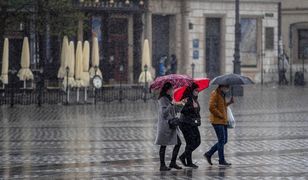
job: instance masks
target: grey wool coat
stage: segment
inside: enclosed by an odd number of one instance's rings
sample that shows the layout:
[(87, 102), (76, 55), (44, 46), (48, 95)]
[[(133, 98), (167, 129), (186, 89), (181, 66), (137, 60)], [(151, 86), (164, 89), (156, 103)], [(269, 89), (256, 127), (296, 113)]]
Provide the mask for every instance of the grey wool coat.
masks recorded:
[(166, 97), (161, 97), (158, 101), (158, 106), (159, 106), (158, 110), (158, 114), (157, 133), (155, 143), (157, 145), (165, 145), (163, 146), (172, 145), (176, 145), (177, 143), (177, 129), (173, 129), (169, 128), (168, 120), (173, 118), (176, 117), (176, 113), (181, 112), (179, 111), (183, 108), (181, 106), (177, 106), (172, 104), (170, 100)]

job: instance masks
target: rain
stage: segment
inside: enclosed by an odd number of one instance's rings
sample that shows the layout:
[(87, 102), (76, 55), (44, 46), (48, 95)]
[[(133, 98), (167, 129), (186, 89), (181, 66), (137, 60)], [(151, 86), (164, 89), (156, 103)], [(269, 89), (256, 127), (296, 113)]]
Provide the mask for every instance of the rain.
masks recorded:
[(161, 179), (308, 179), (308, 91), (307, 87), (308, 31), (308, 2), (304, 0), (222, 0), (28, 0), (0, 0), (0, 179)]

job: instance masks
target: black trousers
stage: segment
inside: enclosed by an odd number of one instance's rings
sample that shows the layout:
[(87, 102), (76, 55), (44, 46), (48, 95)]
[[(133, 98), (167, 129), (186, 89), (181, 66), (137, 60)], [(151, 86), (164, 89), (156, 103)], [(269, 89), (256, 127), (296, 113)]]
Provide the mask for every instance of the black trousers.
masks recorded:
[[(177, 143), (174, 147), (172, 155), (171, 163), (169, 164), (175, 164), (176, 162), (177, 157), (180, 149), (181, 143), (181, 141), (178, 135), (177, 137)], [(161, 146), (160, 149), (159, 153), (160, 157), (160, 162), (161, 166), (166, 166), (165, 161), (165, 156), (166, 146)]]
[(182, 132), (184, 136), (186, 143), (185, 152), (180, 156), (186, 158), (187, 162), (187, 165), (191, 165), (192, 163), (192, 152), (201, 144), (201, 140), (200, 133), (198, 127), (199, 126), (194, 126), (187, 123), (184, 123), (180, 124), (180, 129)]

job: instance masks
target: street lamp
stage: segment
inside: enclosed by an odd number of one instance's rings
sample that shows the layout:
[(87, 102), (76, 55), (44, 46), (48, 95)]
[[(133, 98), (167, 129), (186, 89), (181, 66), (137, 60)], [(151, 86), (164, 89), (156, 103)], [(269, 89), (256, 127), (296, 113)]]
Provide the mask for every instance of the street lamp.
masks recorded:
[(10, 100), (10, 107), (13, 107), (14, 105), (14, 96), (16, 85), (15, 83), (17, 82), (16, 75), (17, 71), (14, 69), (10, 70), (8, 73), (10, 74), (9, 78), (10, 84), (9, 82), (10, 92), (11, 90), (10, 95), (11, 95)]
[[(234, 74), (241, 74), (241, 67), (240, 54), (240, 50), (241, 32), (240, 15), (240, 4), (239, 0), (235, 0), (235, 41), (234, 58), (234, 62), (233, 60), (234, 68)], [(234, 95), (239, 96), (243, 96), (243, 88), (240, 86), (235, 86), (234, 88), (233, 86), (233, 91)]]
[(195, 64), (193, 63), (191, 64), (192, 72), (192, 78), (194, 78)]
[(68, 88), (69, 84), (68, 86), (69, 72), (69, 67), (68, 66), (64, 69), (66, 69), (66, 105), (68, 105), (69, 101), (69, 86)]
[(120, 72), (120, 86), (119, 97), (120, 95), (119, 100), (121, 104), (122, 101), (122, 92), (123, 94), (122, 89), (122, 79), (123, 69), (123, 65), (121, 62), (119, 70)]
[(148, 86), (147, 83), (147, 75), (148, 67), (146, 63), (144, 66), (145, 78), (144, 91), (144, 102), (146, 102), (147, 86)]

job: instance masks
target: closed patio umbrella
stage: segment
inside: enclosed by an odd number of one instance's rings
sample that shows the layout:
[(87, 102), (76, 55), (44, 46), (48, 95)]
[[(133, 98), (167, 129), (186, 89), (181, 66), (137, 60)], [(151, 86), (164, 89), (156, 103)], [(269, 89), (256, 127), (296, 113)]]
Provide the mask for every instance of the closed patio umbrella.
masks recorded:
[[(95, 37), (93, 38), (92, 47), (92, 59), (91, 63), (92, 65), (89, 72), (90, 72), (90, 77), (92, 78), (96, 75), (99, 75), (102, 79), (102, 74), (99, 68), (99, 50), (98, 41), (97, 37)], [(96, 68), (97, 66), (97, 71), (95, 75), (95, 66)]]
[(84, 89), (85, 92), (84, 97), (84, 101), (87, 101), (87, 87), (89, 87), (90, 83), (89, 65), (90, 51), (90, 46), (88, 41), (85, 41), (83, 47), (83, 67), (82, 78), (84, 85), (85, 88)]
[(75, 67), (75, 77), (76, 87), (80, 88), (81, 87), (83, 86), (82, 74), (83, 70), (83, 59), (82, 46), (82, 42), (80, 41), (78, 41), (76, 50)]
[(77, 102), (79, 102), (79, 96), (80, 88), (84, 86), (83, 79), (82, 81), (83, 65), (83, 56), (82, 47), (82, 43), (83, 42), (79, 41), (77, 43), (76, 53), (75, 64), (75, 80), (76, 84), (75, 84), (77, 88)]
[[(142, 58), (142, 68), (141, 66), (142, 71), (139, 77), (139, 83), (152, 82), (153, 80), (152, 73), (151, 75), (152, 67), (151, 63), (150, 52), (149, 43), (147, 39), (145, 39), (143, 47)], [(145, 73), (145, 68), (144, 70), (145, 65), (147, 65), (147, 70)]]
[(0, 80), (1, 80), (3, 84), (8, 84), (8, 73), (9, 57), (9, 42), (8, 38), (5, 38), (4, 43), (3, 49), (2, 64), (2, 68)]
[(64, 88), (66, 88), (67, 84), (67, 80), (68, 82), (68, 86), (71, 87), (75, 87), (76, 84), (75, 83), (74, 75), (75, 67), (75, 52), (74, 43), (72, 40), (69, 45), (69, 55), (66, 68), (67, 67), (69, 68), (68, 79), (68, 81), (66, 76), (65, 75), (63, 82)]
[(83, 66), (82, 79), (84, 83), (84, 86), (87, 87), (88, 87), (90, 83), (89, 66), (90, 50), (90, 46), (88, 41), (86, 41), (84, 42), (83, 51)]
[(33, 75), (30, 69), (30, 57), (29, 44), (28, 39), (26, 36), (23, 41), (22, 51), (21, 58), (21, 69), (19, 71), (17, 76), (18, 76), (21, 81), (32, 80), (33, 80)]
[(66, 68), (65, 70), (66, 66), (64, 65), (66, 65), (68, 50), (69, 45), (68, 42), (68, 37), (66, 36), (64, 36), (62, 44), (61, 55), (61, 61), (60, 68), (59, 68), (57, 77), (62, 79), (63, 78), (66, 76)]

